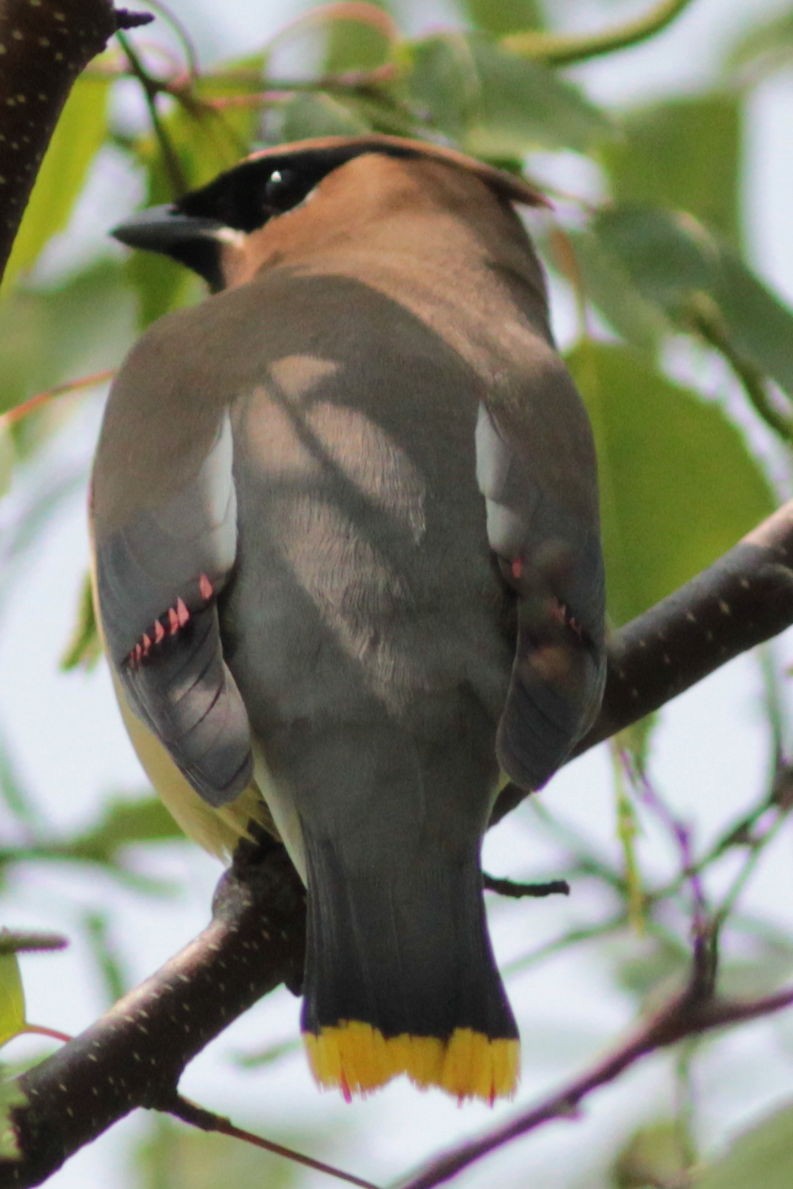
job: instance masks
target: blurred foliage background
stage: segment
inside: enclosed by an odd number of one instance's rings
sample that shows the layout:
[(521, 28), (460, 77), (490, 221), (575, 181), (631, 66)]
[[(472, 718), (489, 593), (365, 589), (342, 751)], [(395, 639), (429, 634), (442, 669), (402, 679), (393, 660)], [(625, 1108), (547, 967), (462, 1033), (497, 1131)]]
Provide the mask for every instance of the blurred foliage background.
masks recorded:
[[(683, 92), (676, 84), (618, 104), (601, 98), (603, 65), (647, 50), (697, 56), (703, 47), (680, 33), (699, 0), (658, 3), (452, 0), (432, 10), (394, 2), (306, 5), (298, 18), (273, 4), (276, 35), (251, 35), (243, 56), (218, 61), (202, 17), (201, 54), (195, 45), (189, 5), (154, 6), (155, 24), (119, 38), (78, 80), (49, 149), (12, 256), (0, 301), (0, 488), (3, 494), (1, 610), (26, 598), (27, 559), (41, 549), (59, 505), (86, 484), (85, 408), (97, 409), (102, 387), (139, 330), (167, 310), (201, 298), (199, 283), (162, 259), (122, 252), (104, 233), (134, 207), (169, 200), (264, 144), (323, 134), (377, 131), (439, 140), (506, 168), (526, 171), (554, 202), (551, 213), (531, 216), (531, 229), (547, 265), (565, 354), (590, 410), (598, 445), (611, 621), (620, 626), (704, 568), (791, 493), (790, 445), (793, 432), (793, 314), (751, 263), (752, 211), (747, 206), (747, 139), (757, 93), (793, 63), (793, 17), (783, 4), (744, 8)], [(596, 939), (607, 980), (633, 1013), (685, 970), (697, 912), (716, 923), (723, 990), (770, 990), (793, 969), (793, 923), (742, 911), (742, 895), (775, 846), (788, 846), (789, 769), (784, 653), (767, 649), (757, 661), (759, 730), (754, 787), (712, 819), (703, 844), (679, 821), (680, 797), (672, 809), (653, 771), (653, 723), (614, 741), (604, 766), (611, 804), (604, 842), (592, 836), (584, 816), (559, 816), (552, 792), (522, 808), (511, 875), (524, 876), (526, 831), (538, 841), (533, 859), (587, 891), (555, 915), (542, 945), (529, 946), (522, 932), (511, 966), (516, 973)], [(40, 794), (21, 777), (15, 741), (0, 722), (0, 913), (13, 926), (18, 871), (100, 871), (103, 888), (117, 883), (156, 914), (174, 892), (173, 881), (129, 856), (141, 848), (180, 847), (174, 827), (148, 793), (107, 796), (95, 813), (53, 823), (42, 811)], [(668, 1070), (673, 1092), (638, 1125), (617, 1129), (596, 1168), (580, 1165), (580, 1185), (750, 1189), (762, 1175), (767, 1188), (793, 1184), (793, 1093), (733, 1144), (705, 1125), (695, 1092), (697, 1061), (711, 1040), (687, 1046)], [(316, 1185), (318, 1175), (158, 1119), (148, 1129), (126, 1176), (129, 1186), (286, 1185)], [(115, 942), (111, 893), (65, 929), (80, 933), (108, 1001), (129, 985), (123, 949)], [(13, 1038), (28, 1028), (18, 961), (12, 944), (0, 958), (0, 1037)], [(89, 598), (73, 608), (74, 631), (59, 660), (78, 683), (97, 655)], [(272, 1115), (289, 1141), (322, 1156), (324, 1141), (314, 1124)], [(264, 1084), (280, 1075), (281, 1049), (252, 1060)], [(660, 867), (647, 855), (648, 838), (666, 852)], [(59, 956), (41, 957), (57, 981)], [(537, 916), (536, 906), (517, 905), (512, 914)], [(362, 1172), (354, 1138), (346, 1150)], [(542, 1183), (567, 1189), (549, 1170)], [(461, 1184), (484, 1184), (480, 1170)], [(53, 906), (51, 929), (65, 928)], [(502, 1183), (525, 1184), (514, 1171)]]

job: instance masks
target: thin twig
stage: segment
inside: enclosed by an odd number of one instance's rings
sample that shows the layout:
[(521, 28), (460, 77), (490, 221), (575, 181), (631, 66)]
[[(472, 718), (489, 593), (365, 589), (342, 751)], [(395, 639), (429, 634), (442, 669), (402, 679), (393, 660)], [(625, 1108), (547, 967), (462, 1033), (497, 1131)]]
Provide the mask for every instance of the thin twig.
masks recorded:
[(529, 883), (516, 882), (509, 879), (497, 878), (483, 873), (483, 885), (485, 889), (506, 897), (515, 899), (526, 898), (542, 898), (553, 895), (561, 895), (568, 896), (570, 892), (570, 884), (565, 880), (559, 879), (548, 881)]
[(751, 1000), (725, 1000), (699, 997), (695, 992), (696, 980), (644, 1024), (620, 1046), (571, 1083), (505, 1124), (431, 1162), (416, 1175), (401, 1183), (399, 1189), (430, 1189), (447, 1181), (489, 1153), (553, 1120), (575, 1117), (580, 1105), (592, 1092), (614, 1081), (627, 1069), (653, 1053), (676, 1044), (682, 1039), (772, 1014), (793, 1005), (793, 988), (788, 988), (773, 995)]
[(173, 30), (183, 49), (189, 77), (192, 82), (200, 75), (201, 71), (197, 48), (185, 24), (163, 0), (146, 0), (149, 4)]
[(12, 953), (57, 951), (68, 947), (68, 939), (56, 933), (46, 933), (24, 932), (2, 928), (0, 932), (0, 956)]
[(153, 131), (161, 150), (173, 196), (177, 198), (184, 194), (188, 187), (181, 163), (157, 110), (157, 95), (168, 88), (151, 76), (126, 35), (120, 31), (117, 36), (129, 61), (131, 70), (141, 84)]
[(0, 415), (0, 429), (7, 429), (19, 422), (33, 412), (43, 407), (53, 399), (59, 396), (73, 393), (108, 382), (114, 378), (115, 369), (104, 369), (104, 370), (53, 386), (36, 394)]
[(379, 1189), (375, 1184), (324, 1162), (316, 1160), (297, 1151), (234, 1125), (228, 1118), (209, 1111), (178, 1093), (158, 1104), (158, 1109), (167, 1111), (178, 1119), (203, 1131), (226, 1135), (332, 1177), (361, 1189)]

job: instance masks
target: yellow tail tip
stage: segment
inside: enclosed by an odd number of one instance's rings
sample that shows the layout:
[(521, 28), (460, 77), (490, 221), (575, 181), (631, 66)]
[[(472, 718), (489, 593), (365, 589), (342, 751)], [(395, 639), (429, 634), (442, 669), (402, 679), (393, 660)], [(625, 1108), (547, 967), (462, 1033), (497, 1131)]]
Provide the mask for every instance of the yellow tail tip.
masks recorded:
[(478, 1098), (492, 1104), (496, 1098), (512, 1097), (519, 1081), (519, 1043), (516, 1039), (494, 1038), (467, 1028), (458, 1028), (447, 1039), (407, 1034), (387, 1038), (376, 1028), (361, 1021), (344, 1021), (335, 1026), (322, 1028), (319, 1034), (303, 1033), (310, 1067), (317, 1082), (322, 1088), (338, 1088), (349, 1102), (354, 1095), (364, 1096), (403, 1073), (422, 1090), (434, 1085), (460, 1100)]

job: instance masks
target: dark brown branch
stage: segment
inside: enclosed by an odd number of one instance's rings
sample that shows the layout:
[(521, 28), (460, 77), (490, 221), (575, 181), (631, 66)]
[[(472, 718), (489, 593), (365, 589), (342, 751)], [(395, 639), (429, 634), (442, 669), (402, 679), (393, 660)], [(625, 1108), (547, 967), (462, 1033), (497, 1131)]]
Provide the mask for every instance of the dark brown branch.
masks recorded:
[(618, 632), (609, 648), (609, 673), (603, 709), (593, 729), (577, 749), (577, 755), (663, 705), (741, 653), (777, 635), (793, 622), (793, 501), (788, 502), (709, 568)]
[(23, 1159), (17, 1163), (0, 1161), (0, 1187), (39, 1185), (78, 1150), (136, 1107), (154, 1107), (172, 1098), (185, 1065), (219, 1032), (265, 994), (283, 982), (298, 987), (302, 974), (305, 908), (303, 888), (282, 848), (271, 843), (261, 860), (251, 865), (244, 853), (218, 887), (211, 924), (173, 959), (119, 1002), (89, 1028), (23, 1077), (19, 1084), (30, 1100), (14, 1117)]
[(88, 62), (101, 51), (118, 28), (130, 27), (151, 18), (115, 11), (110, 0), (6, 0), (0, 6), (0, 91), (0, 118), (3, 136), (0, 140), (0, 210), (0, 280), (42, 158), (71, 87)]
[[(262, 995), (284, 981), (296, 986), (302, 967), (304, 912), (302, 889), (283, 852), (271, 848), (254, 880), (237, 862), (234, 876), (228, 879), (212, 924), (176, 957), (57, 1054), (30, 1071), (21, 1082), (31, 1101), (13, 1112), (23, 1157), (18, 1164), (0, 1164), (0, 1187), (38, 1185), (78, 1149), (137, 1106), (155, 1106), (172, 1095), (184, 1067), (201, 1048)], [(793, 621), (793, 503), (784, 506), (708, 570), (616, 634), (611, 643), (609, 676), (602, 714), (579, 752), (652, 711), (741, 652), (777, 634)], [(594, 1072), (512, 1125), (516, 1135), (571, 1110), (588, 1091), (614, 1078), (638, 1057), (687, 1035), (780, 1009), (792, 999), (790, 993), (744, 1004), (694, 1000), (691, 990)], [(488, 1139), (484, 1148), (466, 1148), (463, 1159), (475, 1159), (498, 1144)]]

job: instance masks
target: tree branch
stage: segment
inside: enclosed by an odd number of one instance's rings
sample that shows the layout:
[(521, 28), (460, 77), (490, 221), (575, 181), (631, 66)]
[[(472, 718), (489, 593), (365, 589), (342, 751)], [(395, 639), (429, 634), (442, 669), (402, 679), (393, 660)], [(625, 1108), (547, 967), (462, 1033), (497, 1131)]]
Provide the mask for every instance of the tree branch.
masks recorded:
[(172, 1098), (185, 1065), (219, 1032), (265, 994), (283, 982), (298, 988), (302, 977), (305, 909), (304, 891), (282, 847), (272, 842), (255, 851), (251, 843), (240, 847), (233, 866), (218, 886), (210, 925), (156, 973), (123, 998), (89, 1028), (21, 1078), (19, 1084), (29, 1100), (13, 1114), (22, 1158), (17, 1162), (0, 1161), (1, 1187), (38, 1185), (58, 1169), (66, 1159), (136, 1107), (156, 1107)]
[[(302, 971), (305, 908), (303, 890), (283, 850), (270, 843), (262, 856), (248, 844), (239, 848), (232, 871), (222, 880), (212, 923), (194, 941), (87, 1030), (20, 1079), (29, 1101), (13, 1111), (22, 1159), (15, 1163), (0, 1163), (0, 1189), (38, 1185), (76, 1151), (136, 1107), (155, 1107), (172, 1096), (185, 1065), (215, 1036), (259, 998), (282, 982), (297, 987)], [(584, 750), (660, 706), (744, 650), (775, 635), (793, 621), (793, 502), (785, 505), (706, 571), (617, 633), (611, 642), (609, 675), (601, 717), (577, 750)], [(625, 1067), (653, 1049), (669, 1045), (682, 1036), (778, 1010), (790, 1002), (793, 992), (745, 1003), (695, 999), (690, 990), (596, 1070), (528, 1115), (521, 1115), (502, 1139), (487, 1138), (453, 1156), (459, 1168), (510, 1138), (565, 1112), (590, 1090), (615, 1078)], [(411, 1182), (409, 1189), (436, 1182)]]
[(458, 1173), (489, 1153), (553, 1120), (576, 1117), (581, 1102), (595, 1090), (616, 1080), (624, 1071), (644, 1058), (685, 1038), (772, 1014), (793, 1005), (793, 987), (773, 995), (751, 1000), (724, 999), (700, 997), (693, 983), (667, 1004), (622, 1044), (579, 1078), (507, 1123), (444, 1156), (432, 1161), (415, 1176), (400, 1185), (400, 1189), (430, 1189), (451, 1179)]
[(0, 280), (41, 161), (71, 87), (88, 62), (104, 48), (109, 38), (120, 28), (132, 27), (152, 18), (114, 10), (111, 0), (5, 0), (0, 9), (0, 93), (3, 133), (0, 143), (0, 193), (4, 215), (0, 219)]

